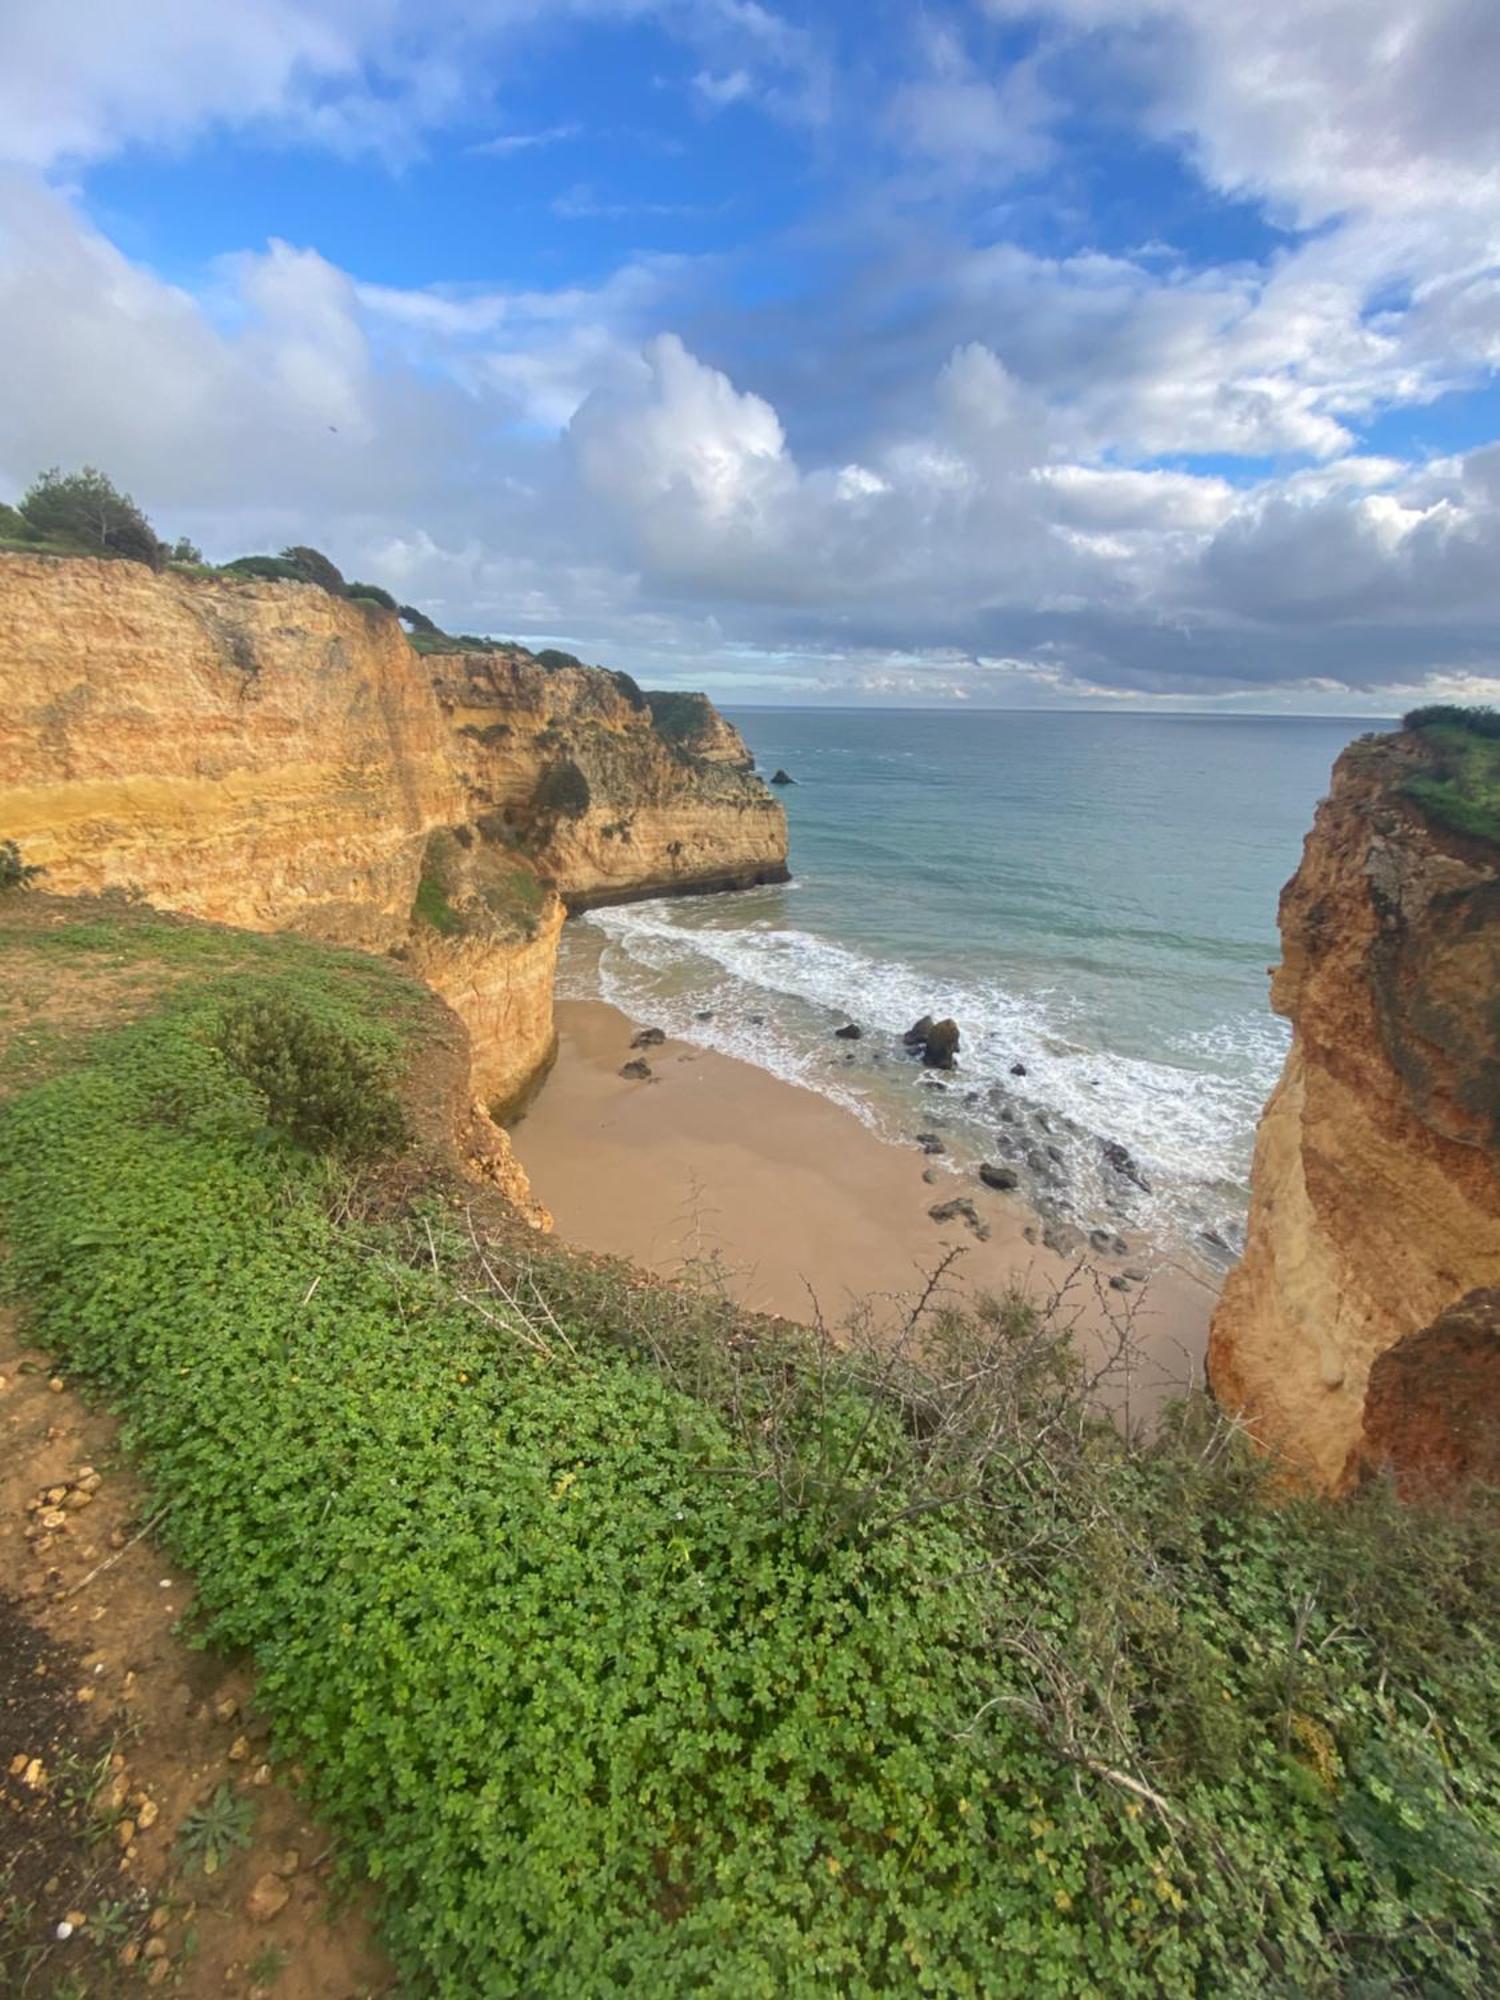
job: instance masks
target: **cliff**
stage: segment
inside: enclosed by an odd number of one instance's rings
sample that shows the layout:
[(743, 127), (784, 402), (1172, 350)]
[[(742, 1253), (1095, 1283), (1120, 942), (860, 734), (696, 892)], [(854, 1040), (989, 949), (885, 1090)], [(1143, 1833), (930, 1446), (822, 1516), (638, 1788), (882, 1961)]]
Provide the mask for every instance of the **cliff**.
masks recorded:
[(572, 910), (640, 896), (736, 888), (787, 880), (785, 813), (753, 771), (753, 761), (737, 732), (701, 696), (644, 696), (627, 677), (577, 665), (548, 666), (518, 649), (433, 656), (428, 660), (439, 700), (454, 732), (470, 818), (525, 849), (538, 869), (557, 883)]
[(515, 1110), (544, 1073), (554, 1051), (553, 972), (565, 904), (785, 879), (786, 824), (736, 733), (699, 697), (654, 697), (678, 723), (666, 730), (629, 677), (577, 665), (550, 666), (519, 648), (419, 655), (390, 613), (302, 584), (161, 573), (127, 562), (0, 554), (0, 801), (0, 839), (13, 839), (53, 892), (125, 892), (172, 910), (256, 930), (284, 929), (402, 957), (454, 1007), (471, 1035), (475, 1092), (498, 1117)]
[(1367, 1471), (1390, 1465), (1407, 1491), (1451, 1473), (1500, 1473), (1500, 1273), (1500, 847), (1488, 836), (1487, 808), (1464, 795), (1465, 773), (1500, 757), (1500, 744), (1445, 742), (1441, 730), (1357, 742), (1341, 758), (1280, 908), (1284, 960), (1273, 975), (1272, 1004), (1293, 1023), (1292, 1049), (1257, 1134), (1246, 1255), (1228, 1280), (1212, 1328), (1208, 1369), (1215, 1392), (1300, 1473), (1327, 1490), (1342, 1490)]

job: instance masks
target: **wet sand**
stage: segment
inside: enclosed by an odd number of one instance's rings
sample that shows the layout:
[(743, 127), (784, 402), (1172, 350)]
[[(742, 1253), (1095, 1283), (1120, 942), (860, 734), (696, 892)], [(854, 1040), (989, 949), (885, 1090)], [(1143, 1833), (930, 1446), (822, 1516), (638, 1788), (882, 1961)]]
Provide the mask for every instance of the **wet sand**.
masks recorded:
[[(600, 1001), (564, 1001), (557, 1008), (560, 1043), (558, 1062), (530, 1112), (510, 1135), (538, 1198), (553, 1211), (559, 1235), (588, 1249), (619, 1254), (661, 1274), (719, 1284), (742, 1305), (796, 1320), (841, 1325), (862, 1300), (896, 1322), (949, 1249), (962, 1252), (944, 1283), (949, 1292), (1003, 1291), (1016, 1282), (1043, 1298), (1067, 1286), (1063, 1314), (1088, 1352), (1097, 1353), (1127, 1311), (1142, 1361), (1131, 1386), (1131, 1404), (1144, 1408), (1175, 1388), (1199, 1381), (1215, 1287), (1137, 1239), (1123, 1258), (1085, 1253), (1081, 1266), (1027, 1240), (1037, 1220), (1023, 1201), (944, 1168), (944, 1161), (880, 1140), (848, 1110), (735, 1058), (676, 1042), (634, 1052), (629, 1044), (639, 1024)], [(968, 1196), (991, 1233), (982, 1243), (962, 1220), (936, 1223), (927, 1211), (953, 1196)], [(650, 1081), (624, 1080), (619, 1069), (636, 1057), (650, 1064)], [(1120, 1293), (1107, 1282), (1129, 1268), (1148, 1279)]]

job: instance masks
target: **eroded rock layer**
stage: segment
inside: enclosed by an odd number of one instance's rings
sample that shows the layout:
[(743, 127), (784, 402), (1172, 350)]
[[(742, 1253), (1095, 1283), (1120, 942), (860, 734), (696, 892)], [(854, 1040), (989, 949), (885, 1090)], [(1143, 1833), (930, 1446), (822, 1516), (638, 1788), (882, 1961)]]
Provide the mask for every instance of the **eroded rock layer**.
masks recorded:
[(305, 585), (153, 573), (134, 563), (0, 555), (0, 839), (13, 839), (51, 891), (135, 893), (162, 907), (253, 929), (293, 929), (337, 943), (399, 953), (452, 1005), (471, 1035), (474, 1092), (498, 1117), (515, 1113), (553, 1059), (553, 972), (565, 904), (785, 879), (786, 823), (738, 736), (700, 696), (644, 697), (626, 675), (539, 659), (518, 648), (421, 657), (391, 614)]
[(1292, 1048), (1257, 1135), (1246, 1254), (1227, 1282), (1213, 1325), (1208, 1366), (1215, 1392), (1302, 1475), (1333, 1491), (1386, 1464), (1409, 1489), (1456, 1469), (1496, 1473), (1500, 1258), (1500, 847), (1426, 817), (1404, 788), (1425, 764), (1421, 739), (1408, 734), (1363, 740), (1344, 753), (1280, 909), (1284, 961), (1273, 976), (1272, 1003), (1294, 1025)]

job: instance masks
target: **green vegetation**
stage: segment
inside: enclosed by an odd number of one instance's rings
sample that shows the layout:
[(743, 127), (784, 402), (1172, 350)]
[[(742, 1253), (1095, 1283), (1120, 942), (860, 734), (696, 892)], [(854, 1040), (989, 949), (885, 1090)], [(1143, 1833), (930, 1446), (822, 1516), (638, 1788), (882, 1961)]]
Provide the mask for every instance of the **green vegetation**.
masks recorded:
[(712, 719), (711, 705), (705, 694), (677, 691), (645, 691), (644, 699), (650, 709), (657, 734), (670, 745), (682, 748), (702, 736)]
[[(564, 759), (547, 767), (542, 773), (533, 796), (533, 804), (537, 810), (574, 818), (580, 817), (589, 810), (592, 795), (587, 776), (574, 760)], [(539, 743), (545, 741), (546, 731), (538, 736)]]
[(1404, 718), (1404, 727), (1418, 735), (1430, 754), (1430, 768), (1406, 778), (1399, 789), (1417, 804), (1431, 820), (1456, 832), (1492, 842), (1500, 842), (1500, 712), (1487, 708), (1437, 705), (1413, 711)]
[(24, 887), (34, 881), (43, 871), (39, 866), (25, 863), (18, 845), (13, 839), (0, 840), (0, 891), (4, 891)]
[(18, 506), (0, 505), (0, 545), (34, 550), (40, 553), (69, 554), (137, 560), (159, 570), (174, 553), (163, 544), (138, 506), (95, 467), (86, 466), (78, 473), (65, 474), (57, 467), (38, 475)]
[(500, 815), (489, 815), (482, 824), (479, 844), (468, 828), (435, 830), (428, 838), (421, 877), (414, 903), (414, 916), (445, 936), (533, 936), (548, 892), (529, 862), (508, 843), (507, 830)]
[(378, 585), (359, 582), (350, 582), (343, 593), (351, 600), (368, 602), (393, 613), (398, 612), (398, 605), (393, 595)]
[(254, 1808), (249, 1798), (236, 1795), (229, 1783), (222, 1782), (208, 1800), (188, 1814), (179, 1829), (178, 1842), (186, 1861), (207, 1876), (213, 1876), (235, 1852), (249, 1846), (252, 1835)]
[(24, 929), (17, 897), (0, 909), (0, 967), (39, 953), (79, 991), (159, 966), (156, 1010), (74, 1044), (0, 1118), (0, 1182), (12, 1293), (27, 1304), (35, 1334), (122, 1412), (172, 1556), (197, 1576), (201, 1640), (254, 1658), (278, 1756), (295, 1757), (349, 1867), (371, 1877), (408, 1991), (449, 1996), (757, 1995), (1486, 1996), (1500, 1971), (1500, 1528), (1485, 1495), (1445, 1512), (1399, 1507), (1380, 1486), (1337, 1506), (1270, 1497), (1235, 1435), (1194, 1404), (1146, 1444), (1091, 1416), (1086, 1383), (1044, 1314), (1015, 1299), (960, 1320), (915, 1312), (899, 1339), (830, 1342), (742, 1320), (707, 1295), (654, 1289), (628, 1271), (510, 1241), (443, 1186), (359, 1180), (276, 1118), (231, 1025), (248, 999), (314, 1017), (394, 1070), (422, 1033), (424, 998), (380, 961), (120, 912)]
[(224, 1008), (214, 1042), (235, 1072), (251, 1084), (266, 1102), (268, 1123), (303, 1145), (354, 1159), (374, 1156), (399, 1144), (403, 1130), (399, 1108), (388, 1078), (393, 1051), (388, 1041), (354, 1033), (346, 1021), (317, 1010), (302, 998), (285, 992), (252, 993)]

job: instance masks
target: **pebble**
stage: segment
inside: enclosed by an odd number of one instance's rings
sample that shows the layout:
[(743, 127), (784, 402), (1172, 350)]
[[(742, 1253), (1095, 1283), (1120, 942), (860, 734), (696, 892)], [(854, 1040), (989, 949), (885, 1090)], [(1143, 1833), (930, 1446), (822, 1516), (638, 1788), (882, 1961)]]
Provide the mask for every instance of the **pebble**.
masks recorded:
[(50, 1391), (55, 1394), (62, 1394), (66, 1386), (65, 1378), (61, 1376), (54, 1376), (50, 1378), (48, 1386)]
[(269, 1923), (286, 1905), (290, 1896), (290, 1891), (285, 1881), (275, 1873), (267, 1872), (258, 1878), (249, 1893), (246, 1903), (246, 1915), (255, 1923)]
[(232, 1742), (227, 1754), (229, 1761), (240, 1762), (247, 1760), (250, 1754), (250, 1745), (248, 1737), (242, 1734)]

